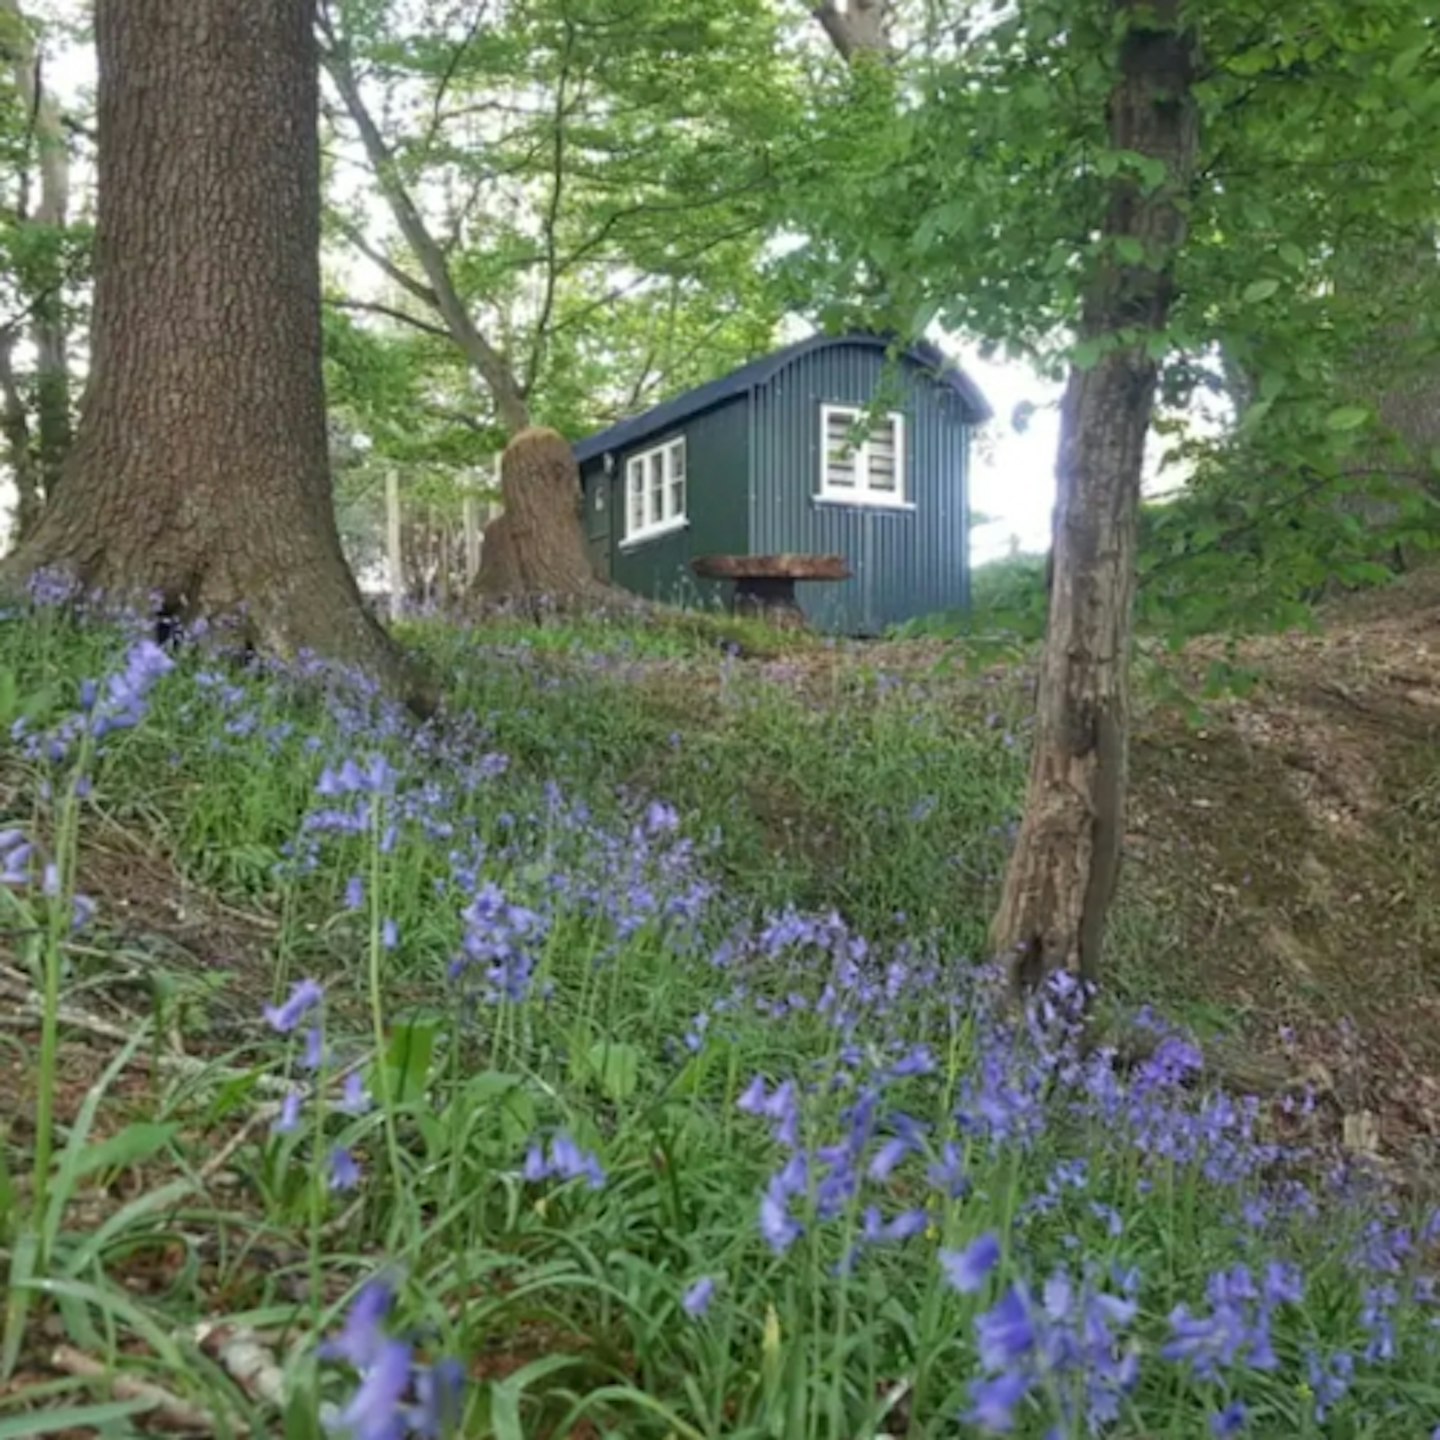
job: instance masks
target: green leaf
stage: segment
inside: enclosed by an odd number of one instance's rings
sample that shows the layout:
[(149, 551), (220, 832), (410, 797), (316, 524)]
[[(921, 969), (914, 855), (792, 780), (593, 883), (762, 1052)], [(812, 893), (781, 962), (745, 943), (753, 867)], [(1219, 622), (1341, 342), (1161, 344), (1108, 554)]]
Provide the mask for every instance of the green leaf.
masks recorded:
[(94, 1173), (125, 1169), (141, 1163), (165, 1148), (179, 1132), (180, 1126), (175, 1123), (136, 1122), (98, 1143), (85, 1148), (73, 1173), (76, 1179)]
[(1133, 236), (1120, 236), (1115, 241), (1115, 250), (1118, 257), (1124, 264), (1137, 265), (1143, 263), (1145, 256), (1145, 249), (1143, 243), (1137, 238)]
[(387, 1054), (391, 1099), (398, 1105), (411, 1103), (425, 1095), (433, 1058), (438, 1026), (434, 1020), (408, 1022), (394, 1028)]
[[(24, 1440), (28, 1437), (51, 1434), (63, 1431), (92, 1432), (153, 1409), (156, 1402), (148, 1399), (134, 1399), (29, 1412), (0, 1421), (0, 1440)], [(11, 1401), (23, 1398), (23, 1393), (19, 1396), (10, 1396)]]
[(1238, 426), (1239, 433), (1249, 433), (1263, 420), (1273, 407), (1275, 402), (1273, 398), (1265, 398), (1255, 402), (1247, 409)]
[(65, 1271), (74, 1278), (80, 1278), (90, 1265), (102, 1257), (106, 1248), (141, 1221), (177, 1206), (197, 1188), (189, 1179), (178, 1179), (156, 1189), (142, 1191), (138, 1196), (112, 1215), (95, 1231), (87, 1236), (74, 1252), (66, 1257)]
[(1155, 157), (1143, 156), (1135, 156), (1135, 163), (1143, 188), (1147, 191), (1155, 190), (1165, 183), (1169, 172), (1165, 161)]
[(33, 1294), (31, 1287), (40, 1250), (39, 1235), (32, 1224), (26, 1223), (11, 1245), (4, 1318), (3, 1346), (0, 1350), (0, 1382), (8, 1382), (14, 1371), (26, 1331), (26, 1321)]
[(494, 1382), (490, 1389), (491, 1406), (490, 1425), (496, 1440), (526, 1440), (526, 1432), (522, 1424), (520, 1412), (520, 1401), (525, 1388), (532, 1382), (557, 1371), (582, 1363), (579, 1356), (551, 1354), (528, 1364), (502, 1381)]
[(1091, 337), (1076, 344), (1071, 351), (1071, 362), (1077, 369), (1085, 371), (1093, 368), (1103, 356), (1107, 347), (1102, 337)]
[(1426, 55), (1430, 47), (1428, 39), (1399, 53), (1391, 63), (1389, 74), (1392, 80), (1403, 80), (1413, 74)]
[(633, 1045), (604, 1041), (593, 1044), (587, 1056), (592, 1073), (601, 1089), (611, 1100), (619, 1102), (628, 1098), (637, 1089), (640, 1058), (639, 1051)]
[(1370, 419), (1370, 411), (1364, 406), (1342, 406), (1330, 412), (1326, 420), (1327, 428), (1333, 431), (1340, 432), (1352, 431), (1364, 425)]
[(149, 1033), (148, 1023), (144, 1023), (112, 1060), (95, 1084), (91, 1086), (71, 1128), (70, 1134), (50, 1186), (45, 1216), (40, 1217), (42, 1255), (53, 1255), (64, 1214), (82, 1169), (89, 1146), (88, 1139), (101, 1103), (114, 1081), (126, 1068)]
[(1244, 291), (1242, 297), (1245, 304), (1250, 305), (1259, 304), (1275, 295), (1280, 287), (1280, 282), (1273, 278), (1261, 278), (1250, 283)]

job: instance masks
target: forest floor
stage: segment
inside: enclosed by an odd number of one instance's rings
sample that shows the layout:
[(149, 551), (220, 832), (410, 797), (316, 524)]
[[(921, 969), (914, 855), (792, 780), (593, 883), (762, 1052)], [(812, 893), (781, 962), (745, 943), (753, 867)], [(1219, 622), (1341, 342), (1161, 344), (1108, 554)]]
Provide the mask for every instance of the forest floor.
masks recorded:
[[(1, 1095), (0, 1226), (12, 1263), (0, 1437), (32, 1433), (37, 1403), (60, 1433), (102, 1433), (51, 1407), (96, 1385), (85, 1358), (130, 1359), (170, 1397), (114, 1388), (101, 1423), (207, 1432), (182, 1399), (264, 1434), (284, 1370), (290, 1313), (339, 1307), (360, 1271), (383, 1254), (429, 1257), (449, 1201), (419, 1193), (437, 1164), (451, 1196), (486, 1193), (445, 1246), (498, 1244), (500, 1283), (461, 1325), (454, 1306), (476, 1279), (434, 1281), (432, 1322), (464, 1331), (471, 1379), (492, 1391), (465, 1434), (558, 1434), (643, 1433), (619, 1390), (666, 1396), (664, 1434), (774, 1434), (777, 1379), (734, 1360), (667, 1352), (652, 1323), (665, 1310), (634, 1273), (636, 1320), (586, 1389), (541, 1383), (601, 1322), (542, 1306), (508, 1334), (525, 1264), (565, 1266), (495, 1159), (555, 1115), (620, 1167), (637, 1101), (642, 1152), (658, 1144), (662, 1100), (712, 1084), (705, 1033), (736, 1000), (710, 997), (690, 950), (768, 954), (798, 992), (863, 934), (877, 953), (979, 955), (1023, 787), (1032, 659), (927, 639), (841, 646), (717, 624), (508, 624), (472, 632), (427, 623), (412, 634), (450, 683), (449, 732), (419, 741), (372, 704), (195, 663), (160, 681), (142, 723), (56, 765), (26, 735), (70, 735), (78, 680), (115, 670), (116, 638), (45, 619), (0, 624), (0, 718), (23, 742), (0, 762), (0, 830), (18, 822), (99, 917), (61, 944), (65, 1017), (55, 1073), (60, 1162), (46, 1279), (14, 1281), (37, 1117), (38, 986), (49, 884), (0, 888)], [(1280, 1132), (1301, 1093), (1316, 1154), (1358, 1156), (1406, 1193), (1433, 1191), (1440, 1097), (1440, 572), (1331, 607), (1315, 631), (1145, 653), (1138, 671), (1127, 857), (1108, 958), (1112, 994), (1177, 1020), (1202, 1039), (1223, 1082), (1274, 1103)], [(406, 1066), (462, 1051), (435, 996), (461, 933), (503, 989), (548, 973), (563, 999), (552, 1020), (505, 1019), (486, 1040), (485, 1103), (502, 1111), (493, 1135), (465, 1135), (464, 1157), (418, 1118), (416, 1136), (357, 1129), (344, 1144), (384, 1171), (388, 1144), (431, 1146), (431, 1158), (383, 1198), (331, 1194), (317, 1150), (307, 1183), (284, 1167), (298, 1140), (270, 1134), (298, 1059), (277, 1066), (261, 1012), (304, 973), (328, 980), (327, 1025), (354, 1049), (370, 1031), (375, 977), (407, 1050), (388, 1082), (410, 1106)], [(603, 1220), (614, 1254), (651, 1255), (656, 1276), (687, 1268), (649, 1229), (647, 1202)], [(823, 1434), (881, 1424), (875, 1399), (825, 1392)], [(344, 820), (344, 807), (370, 794), (397, 815), (398, 843)], [(96, 783), (66, 860), (61, 791), (82, 770)], [(690, 1198), (684, 1253), (739, 1246), (705, 1232)], [(714, 1410), (669, 1384), (669, 1370), (714, 1380)], [(159, 1224), (181, 1192), (213, 1219)], [(377, 750), (392, 755), (401, 781), (360, 779)], [(519, 1429), (519, 1375), (530, 1389), (541, 1429)], [(785, 1025), (782, 978), (754, 978)], [(198, 1358), (230, 1383), (175, 1377)], [(721, 1127), (705, 1166), (732, 1156), (728, 1120)], [(734, 1053), (775, 1055), (747, 1031)], [(488, 876), (518, 909), (482, 900)], [(477, 895), (459, 927), (449, 895)], [(16, 1305), (26, 1283), (55, 1302)], [(590, 980), (621, 957), (627, 979)]]

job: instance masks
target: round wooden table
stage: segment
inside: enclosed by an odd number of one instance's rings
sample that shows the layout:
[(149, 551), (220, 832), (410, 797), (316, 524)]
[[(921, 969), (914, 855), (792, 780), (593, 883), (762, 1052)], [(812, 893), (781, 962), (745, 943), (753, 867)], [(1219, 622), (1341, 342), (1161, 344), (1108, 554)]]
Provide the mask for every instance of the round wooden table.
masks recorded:
[(796, 597), (796, 583), (822, 581), (835, 582), (850, 579), (852, 573), (844, 557), (836, 555), (773, 554), (769, 555), (712, 555), (694, 558), (691, 563), (694, 573), (700, 578), (735, 583), (731, 610), (735, 615), (756, 617), (783, 628), (804, 628), (805, 617)]

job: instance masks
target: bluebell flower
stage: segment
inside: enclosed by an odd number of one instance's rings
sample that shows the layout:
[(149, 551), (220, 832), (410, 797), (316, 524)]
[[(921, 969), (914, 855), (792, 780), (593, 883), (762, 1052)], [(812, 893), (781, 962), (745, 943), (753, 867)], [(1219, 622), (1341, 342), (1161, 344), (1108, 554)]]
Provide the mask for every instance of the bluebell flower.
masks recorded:
[(359, 1116), (368, 1112), (372, 1103), (364, 1083), (363, 1077), (359, 1071), (351, 1071), (345, 1078), (342, 1089), (342, 1096), (337, 1107), (342, 1113), (352, 1116)]
[(803, 1233), (803, 1227), (788, 1214), (788, 1197), (776, 1193), (773, 1188), (768, 1188), (761, 1197), (759, 1221), (762, 1236), (775, 1252), (783, 1255)]
[(282, 1006), (265, 1006), (264, 1011), (265, 1018), (274, 1030), (280, 1033), (292, 1032), (309, 1011), (322, 1002), (324, 995), (323, 987), (313, 979), (303, 979), (294, 987), (290, 996)]
[(976, 1317), (977, 1345), (982, 1366), (988, 1371), (1004, 1371), (1029, 1354), (1035, 1344), (1036, 1334), (1024, 1293), (1019, 1287), (1011, 1287), (995, 1308)]
[(360, 1167), (347, 1149), (337, 1146), (331, 1151), (329, 1186), (331, 1190), (342, 1192), (352, 1190), (358, 1186), (362, 1177)]
[(1227, 1440), (1242, 1433), (1246, 1423), (1248, 1412), (1244, 1402), (1236, 1399), (1222, 1410), (1212, 1414), (1209, 1423), (1211, 1434), (1221, 1440)]
[(384, 1339), (383, 1324), (393, 1305), (395, 1293), (388, 1281), (377, 1278), (367, 1282), (360, 1290), (347, 1313), (341, 1333), (336, 1337), (321, 1343), (318, 1349), (319, 1358), (344, 1360), (357, 1369), (366, 1369), (374, 1363)]
[(361, 876), (356, 875), (350, 877), (346, 885), (344, 895), (344, 903), (346, 908), (351, 911), (359, 911), (365, 906), (365, 887)]
[(991, 1232), (979, 1237), (962, 1252), (941, 1249), (939, 1258), (947, 1283), (962, 1294), (970, 1294), (980, 1289), (998, 1262), (1001, 1253), (999, 1241)]
[(298, 1091), (290, 1091), (282, 1100), (279, 1113), (271, 1125), (271, 1132), (275, 1134), (287, 1134), (295, 1132), (299, 1127), (302, 1104), (302, 1097)]
[(928, 1168), (927, 1177), (931, 1185), (952, 1200), (962, 1198), (969, 1188), (969, 1183), (965, 1174), (963, 1158), (959, 1149), (953, 1142), (946, 1142), (940, 1159)]
[(464, 1367), (455, 1359), (443, 1359), (432, 1366), (418, 1372), (414, 1381), (418, 1405), (411, 1410), (409, 1418), (413, 1430), (425, 1440), (440, 1440), (456, 1431), (460, 1423), (465, 1377)]
[(412, 1349), (409, 1345), (397, 1340), (383, 1340), (369, 1366), (363, 1370), (361, 1384), (338, 1418), (337, 1429), (350, 1440), (395, 1440), (405, 1434), (407, 1427), (403, 1400), (410, 1386)]
[(28, 885), (31, 879), (30, 864), (35, 848), (24, 839), (19, 831), (5, 831), (5, 839), (9, 841), (8, 845), (0, 845), (0, 884), (21, 887)]
[(531, 1182), (537, 1182), (550, 1178), (565, 1180), (584, 1178), (591, 1189), (600, 1190), (606, 1182), (606, 1174), (594, 1153), (583, 1151), (568, 1134), (561, 1132), (551, 1140), (548, 1156), (538, 1143), (533, 1143), (528, 1149), (522, 1169), (523, 1178)]
[(707, 1312), (715, 1294), (716, 1284), (712, 1276), (703, 1276), (687, 1289), (682, 1299), (682, 1307), (688, 1316), (694, 1319), (702, 1318)]
[(324, 1063), (325, 1055), (322, 1030), (318, 1027), (311, 1027), (305, 1032), (304, 1049), (300, 1062), (302, 1068), (313, 1072), (319, 1070)]
[(990, 1433), (1009, 1433), (1014, 1427), (1014, 1410), (1029, 1392), (1031, 1381), (1027, 1375), (1017, 1372), (1005, 1372), (993, 1378), (981, 1378), (970, 1382), (971, 1405), (965, 1416), (967, 1421)]
[(550, 1156), (552, 1172), (562, 1179), (584, 1178), (591, 1189), (602, 1189), (607, 1177), (596, 1156), (590, 1152), (583, 1151), (568, 1134), (562, 1132), (554, 1137), (551, 1144)]

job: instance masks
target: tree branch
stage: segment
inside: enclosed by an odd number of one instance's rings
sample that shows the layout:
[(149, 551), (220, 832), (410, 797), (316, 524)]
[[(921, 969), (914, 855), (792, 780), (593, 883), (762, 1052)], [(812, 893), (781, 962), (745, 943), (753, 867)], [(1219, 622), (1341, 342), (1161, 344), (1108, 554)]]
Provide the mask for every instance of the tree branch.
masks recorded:
[(382, 252), (368, 242), (359, 229), (342, 218), (337, 222), (348, 241), (390, 279), (407, 292), (432, 308), (438, 308), (438, 297), (433, 289), (409, 275)]
[(326, 302), (332, 309), (374, 314), (394, 320), (422, 332), (448, 341), (452, 340), (449, 331), (443, 327), (382, 303), (341, 298), (327, 298)]
[(430, 122), (420, 148), (422, 153), (428, 152), (445, 119), (442, 110), (443, 102), (465, 56), (477, 37), (488, 10), (487, 0), (480, 0), (476, 5), (474, 17), (466, 33), (453, 52), (439, 81), (432, 106)]
[(536, 383), (546, 344), (548, 328), (552, 317), (559, 278), (557, 227), (564, 189), (564, 173), (566, 150), (567, 93), (574, 42), (574, 28), (567, 13), (565, 20), (565, 38), (560, 60), (553, 119), (554, 126), (552, 156), (551, 190), (542, 225), (545, 272), (543, 294), (532, 337), (525, 377), (527, 390)]
[(513, 434), (529, 425), (529, 410), (524, 389), (506, 357), (481, 334), (456, 288), (445, 254), (431, 233), (400, 176), (387, 143), (366, 106), (342, 39), (337, 34), (327, 10), (320, 19), (326, 42), (321, 56), (359, 133), (366, 155), (398, 226), (434, 293), (434, 302), (451, 338), (490, 390), (503, 425)]

